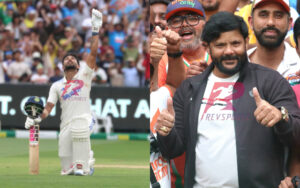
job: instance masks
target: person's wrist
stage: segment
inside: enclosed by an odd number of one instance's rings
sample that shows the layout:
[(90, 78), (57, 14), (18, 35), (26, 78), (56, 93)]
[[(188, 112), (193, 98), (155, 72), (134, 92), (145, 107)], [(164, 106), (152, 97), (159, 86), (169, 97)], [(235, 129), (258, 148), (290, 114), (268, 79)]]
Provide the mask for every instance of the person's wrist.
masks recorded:
[(167, 52), (168, 57), (174, 58), (178, 58), (182, 56), (183, 52), (181, 51), (177, 51), (179, 52)]
[(279, 110), (280, 110), (281, 114), (282, 121), (283, 120), (287, 122), (289, 121), (289, 116), (288, 111), (285, 107), (281, 106)]
[(95, 36), (93, 35), (98, 35), (99, 34), (99, 30), (100, 28), (96, 26), (92, 26), (92, 35)]

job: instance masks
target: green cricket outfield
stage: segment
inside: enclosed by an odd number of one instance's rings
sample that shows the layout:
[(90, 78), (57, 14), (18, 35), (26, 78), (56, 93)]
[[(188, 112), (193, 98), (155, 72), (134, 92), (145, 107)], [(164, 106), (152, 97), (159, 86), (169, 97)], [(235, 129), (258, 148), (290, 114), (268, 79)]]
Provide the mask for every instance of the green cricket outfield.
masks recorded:
[(92, 139), (92, 147), (96, 160), (94, 176), (60, 176), (60, 163), (58, 155), (58, 141), (55, 139), (40, 139), (40, 175), (29, 175), (28, 144), (28, 139), (4, 138), (0, 138), (0, 188), (138, 188), (149, 187), (149, 141), (140, 141), (106, 140)]

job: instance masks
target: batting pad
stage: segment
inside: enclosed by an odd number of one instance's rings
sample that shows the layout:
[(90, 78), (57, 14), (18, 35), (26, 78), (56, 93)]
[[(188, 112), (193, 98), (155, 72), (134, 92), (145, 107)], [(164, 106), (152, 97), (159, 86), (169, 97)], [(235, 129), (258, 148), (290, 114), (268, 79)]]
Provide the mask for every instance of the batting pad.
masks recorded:
[(90, 140), (89, 125), (89, 121), (86, 119), (76, 119), (72, 122), (71, 129), (72, 138), (73, 154), (73, 159), (75, 172), (78, 168), (83, 170), (86, 175), (86, 173), (88, 174), (90, 170), (89, 168), (89, 164), (91, 145)]

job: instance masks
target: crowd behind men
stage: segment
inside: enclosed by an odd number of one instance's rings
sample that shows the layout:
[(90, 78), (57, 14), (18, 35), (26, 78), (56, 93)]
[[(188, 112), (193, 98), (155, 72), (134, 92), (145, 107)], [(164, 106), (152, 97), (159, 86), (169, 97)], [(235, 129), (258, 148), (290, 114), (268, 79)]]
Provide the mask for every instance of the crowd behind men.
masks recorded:
[(97, 59), (97, 66), (93, 81), (94, 85), (111, 86), (143, 87), (148, 85), (150, 73), (149, 70), (149, 55), (147, 51), (146, 39), (149, 32), (149, 23), (147, 15), (147, 2), (143, 0), (137, 0), (128, 2), (100, 0), (46, 0), (38, 1), (32, 0), (30, 1), (6, 2), (0, 3), (0, 83), (18, 83), (23, 82), (28, 83), (45, 84), (54, 82), (62, 77), (62, 67), (61, 62), (62, 58), (66, 53), (71, 51), (76, 53), (79, 57), (83, 66), (90, 51), (91, 27), (90, 11), (94, 8), (101, 10), (104, 17), (103, 27), (99, 34), (100, 41)]

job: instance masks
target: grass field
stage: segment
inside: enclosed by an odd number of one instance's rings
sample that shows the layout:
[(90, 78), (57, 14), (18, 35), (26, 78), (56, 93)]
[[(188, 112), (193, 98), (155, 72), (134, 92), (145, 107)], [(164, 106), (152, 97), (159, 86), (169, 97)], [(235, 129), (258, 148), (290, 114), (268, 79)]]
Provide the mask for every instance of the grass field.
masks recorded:
[(60, 176), (60, 163), (57, 150), (58, 144), (58, 140), (40, 140), (40, 175), (29, 175), (28, 160), (28, 139), (0, 138), (0, 188), (120, 188), (138, 188), (149, 187), (149, 141), (118, 141), (96, 140), (92, 140), (92, 147), (96, 160), (96, 166), (94, 175), (82, 177), (76, 176)]

